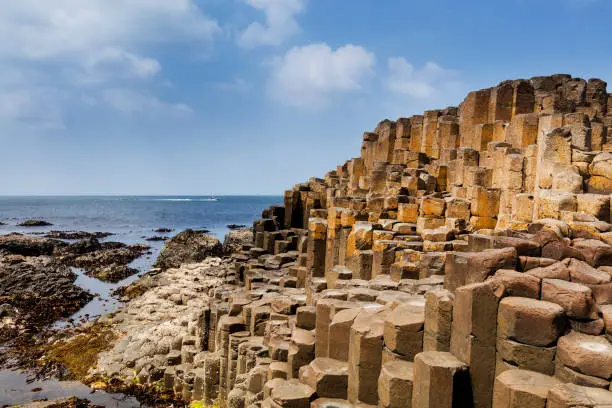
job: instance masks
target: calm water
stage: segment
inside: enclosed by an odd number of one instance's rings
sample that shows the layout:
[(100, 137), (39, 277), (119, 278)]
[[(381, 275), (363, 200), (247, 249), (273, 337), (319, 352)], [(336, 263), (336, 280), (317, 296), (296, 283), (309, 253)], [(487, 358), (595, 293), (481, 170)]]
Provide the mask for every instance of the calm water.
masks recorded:
[[(27, 232), (42, 232), (54, 229), (63, 230), (95, 231), (110, 232), (118, 235), (110, 239), (129, 243), (142, 242), (142, 238), (154, 235), (152, 230), (161, 227), (172, 227), (178, 232), (187, 228), (198, 229), (208, 229), (221, 238), (227, 231), (226, 224), (251, 224), (269, 204), (282, 204), (282, 196), (229, 196), (219, 197), (219, 201), (206, 201), (206, 197), (0, 197), (0, 221), (9, 225), (0, 226), (0, 234), (16, 231)], [(21, 221), (32, 218), (50, 221), (55, 226), (40, 228), (24, 228), (14, 226)]]
[[(228, 231), (227, 224), (242, 224), (250, 226), (255, 218), (259, 217), (263, 209), (271, 205), (282, 203), (282, 197), (266, 196), (230, 196), (218, 197), (219, 201), (207, 201), (205, 197), (0, 197), (0, 221), (8, 225), (0, 225), (0, 235), (12, 232), (33, 233), (42, 233), (54, 230), (95, 231), (115, 233), (106, 240), (123, 242), (127, 244), (144, 243), (152, 247), (152, 254), (137, 259), (130, 265), (140, 271), (139, 275), (149, 270), (164, 242), (146, 242), (145, 238), (157, 235), (172, 236), (185, 229), (207, 229), (221, 240)], [(86, 398), (102, 406), (115, 407), (138, 407), (138, 402), (132, 398), (98, 392), (91, 394), (91, 390), (83, 384), (71, 382), (45, 381), (28, 382), (27, 374), (16, 371), (0, 370), (0, 406), (26, 403), (36, 399), (45, 398), (53, 399), (71, 396)], [(88, 315), (90, 319), (116, 310), (122, 303), (111, 294), (114, 290), (137, 279), (138, 274), (115, 284), (106, 283), (87, 276), (77, 269), (73, 269), (79, 275), (75, 283), (98, 296), (71, 317), (77, 322)], [(41, 219), (55, 224), (49, 227), (24, 228), (15, 225), (26, 219)], [(157, 234), (152, 231), (159, 227), (173, 228), (174, 232), (167, 234)], [(55, 327), (60, 328), (68, 324), (65, 320), (56, 323)]]
[(12, 406), (24, 404), (37, 400), (46, 399), (51, 400), (68, 397), (75, 396), (82, 399), (86, 399), (97, 405), (105, 407), (124, 408), (135, 408), (142, 406), (135, 398), (119, 394), (112, 394), (101, 391), (94, 392), (88, 387), (82, 383), (71, 381), (63, 381), (50, 380), (40, 381), (32, 380), (27, 374), (16, 371), (0, 370), (0, 407), (5, 406)]

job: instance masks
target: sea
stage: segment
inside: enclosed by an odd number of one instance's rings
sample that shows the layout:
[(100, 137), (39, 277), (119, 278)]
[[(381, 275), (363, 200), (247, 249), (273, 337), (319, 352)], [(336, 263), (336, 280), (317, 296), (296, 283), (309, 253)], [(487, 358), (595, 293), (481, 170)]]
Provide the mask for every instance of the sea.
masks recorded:
[[(117, 283), (111, 284), (89, 277), (77, 268), (73, 269), (78, 277), (75, 283), (94, 294), (94, 299), (73, 315), (54, 324), (59, 329), (98, 317), (116, 310), (122, 305), (121, 299), (114, 295), (116, 289), (131, 283), (150, 270), (163, 245), (162, 241), (146, 241), (149, 237), (160, 236), (171, 237), (186, 229), (205, 230), (222, 241), (231, 224), (250, 227), (255, 219), (259, 218), (263, 210), (271, 205), (282, 204), (283, 196), (219, 196), (213, 201), (210, 196), (110, 196), (0, 197), (0, 231), (0, 235), (16, 232), (33, 235), (42, 235), (52, 230), (98, 232), (108, 232), (113, 234), (103, 241), (116, 241), (131, 244), (141, 243), (151, 246), (151, 253), (134, 261), (130, 266), (137, 269), (139, 273)], [(22, 404), (43, 398), (56, 398), (74, 395), (82, 396), (89, 395), (90, 390), (82, 384), (53, 381), (32, 381), (28, 373), (10, 370), (0, 370), (0, 407)], [(135, 399), (121, 395), (114, 395), (97, 392), (95, 400), (99, 405), (119, 407), (136, 407), (140, 405)], [(16, 225), (29, 219), (44, 220), (54, 225), (44, 227), (20, 227)], [(155, 233), (157, 228), (171, 228), (171, 233)]]
[[(175, 233), (188, 228), (197, 229), (206, 229), (220, 238), (228, 231), (227, 224), (237, 224), (252, 225), (253, 220), (259, 217), (263, 209), (274, 204), (282, 204), (283, 196), (226, 196), (216, 197), (219, 201), (211, 201), (211, 197), (201, 196), (145, 196), (37, 197), (0, 197), (0, 222), (7, 224), (0, 226), (0, 234), (11, 232), (38, 233), (53, 230), (98, 231), (115, 233), (112, 239), (128, 243), (143, 242), (143, 238), (154, 236), (153, 230), (160, 227), (173, 228)], [(26, 228), (15, 225), (26, 219), (40, 219), (53, 223), (52, 227)]]

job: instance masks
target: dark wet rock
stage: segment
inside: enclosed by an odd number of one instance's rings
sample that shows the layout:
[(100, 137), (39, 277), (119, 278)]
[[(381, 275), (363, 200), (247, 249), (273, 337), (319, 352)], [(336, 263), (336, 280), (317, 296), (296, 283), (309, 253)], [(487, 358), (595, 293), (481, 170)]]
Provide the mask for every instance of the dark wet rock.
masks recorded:
[(9, 253), (26, 256), (31, 256), (52, 255), (56, 250), (68, 246), (63, 241), (45, 238), (28, 236), (14, 233), (2, 236), (0, 236), (0, 251), (4, 250)]
[(54, 231), (49, 232), (45, 234), (45, 237), (49, 238), (71, 240), (79, 240), (83, 239), (90, 238), (102, 239), (113, 235), (112, 233), (106, 232), (96, 232), (74, 231)]
[(86, 274), (87, 274), (103, 281), (114, 283), (118, 282), (129, 277), (138, 273), (138, 269), (131, 268), (125, 265), (118, 265), (114, 264), (106, 266), (90, 269), (86, 269)]
[(37, 227), (52, 226), (53, 224), (49, 222), (42, 220), (30, 219), (32, 220), (27, 220), (21, 223), (17, 224), (18, 226), (27, 227)]
[(217, 256), (222, 254), (223, 250), (221, 242), (218, 239), (194, 230), (188, 229), (179, 234), (166, 242), (159, 256), (154, 265), (164, 270), (178, 267), (182, 264), (200, 262), (210, 256)]
[(226, 227), (232, 230), (245, 229), (246, 227), (246, 225), (236, 224), (230, 224)]
[(173, 229), (171, 228), (165, 228), (161, 227), (163, 228), (158, 228), (154, 230), (154, 232), (159, 233), (168, 233), (173, 231)]
[(99, 241), (95, 238), (87, 238), (70, 245), (62, 251), (65, 253), (68, 253), (74, 255), (80, 255), (89, 253), (101, 250), (102, 246)]
[(161, 270), (155, 268), (138, 277), (139, 279), (126, 286), (122, 286), (113, 291), (113, 295), (121, 298), (124, 300), (132, 299), (141, 295), (151, 289), (158, 286), (169, 284), (168, 279), (160, 279)]
[[(20, 255), (5, 255), (0, 258), (0, 305), (7, 314), (10, 309), (10, 315), (15, 316), (14, 325), (19, 327), (36, 328), (41, 328), (51, 323), (57, 319), (72, 314), (92, 299), (92, 295), (74, 284), (77, 276), (69, 267), (61, 264), (51, 257), (42, 256), (38, 257), (24, 257)], [(8, 333), (9, 329), (5, 331), (0, 326), (0, 333)]]
[[(105, 242), (101, 243), (102, 250), (103, 249), (107, 250), (110, 249), (115, 249), (124, 248), (128, 246), (124, 243), (111, 241), (112, 242)], [(144, 248), (146, 249), (150, 248), (148, 247)]]
[(26, 408), (84, 408), (93, 407), (88, 400), (79, 399), (76, 397), (70, 397), (47, 401), (48, 400), (35, 401), (21, 406), (19, 407)]
[(225, 237), (223, 245), (223, 249), (225, 253), (231, 253), (238, 252), (242, 250), (245, 244), (249, 244), (253, 242), (253, 234), (252, 229), (243, 229), (239, 230), (230, 231)]
[(169, 239), (169, 237), (165, 236), (154, 236), (144, 239), (147, 241), (152, 242), (156, 242), (165, 241)]
[(101, 243), (95, 238), (88, 238), (72, 244), (56, 252), (56, 256), (63, 264), (83, 269), (88, 276), (92, 276), (104, 281), (117, 282), (138, 272), (137, 270), (127, 267), (131, 262), (140, 257), (149, 251), (150, 247), (145, 245), (128, 245), (117, 242), (105, 242)]

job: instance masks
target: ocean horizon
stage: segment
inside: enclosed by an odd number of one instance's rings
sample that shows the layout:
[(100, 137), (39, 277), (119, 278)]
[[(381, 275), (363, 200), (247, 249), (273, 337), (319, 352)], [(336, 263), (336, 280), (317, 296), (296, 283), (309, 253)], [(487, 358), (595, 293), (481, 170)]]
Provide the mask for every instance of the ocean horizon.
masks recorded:
[[(228, 225), (243, 225), (250, 228), (254, 220), (259, 217), (264, 209), (275, 204), (282, 204), (283, 196), (246, 195), (242, 196), (216, 196), (219, 201), (211, 201), (209, 196), (154, 195), (148, 196), (132, 195), (134, 196), (110, 195), (91, 196), (0, 196), (0, 235), (11, 233), (20, 233), (32, 235), (43, 235), (51, 231), (67, 231), (106, 232), (112, 234), (105, 240), (121, 242), (127, 244), (146, 244), (152, 247), (152, 255), (146, 260), (137, 260), (137, 266), (142, 272), (149, 267), (163, 245), (163, 241), (152, 241), (151, 238), (168, 238), (186, 229), (200, 230), (205, 231), (221, 240), (230, 229)], [(47, 226), (26, 227), (17, 225), (29, 219), (42, 220), (52, 224)], [(160, 228), (170, 229), (171, 232), (162, 233), (154, 231)]]

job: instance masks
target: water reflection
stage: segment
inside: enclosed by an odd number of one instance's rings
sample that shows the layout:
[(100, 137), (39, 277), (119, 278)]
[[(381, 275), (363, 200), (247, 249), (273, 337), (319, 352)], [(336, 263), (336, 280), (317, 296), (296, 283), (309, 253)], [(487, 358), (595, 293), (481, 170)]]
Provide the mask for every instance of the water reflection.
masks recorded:
[(95, 391), (80, 382), (72, 382), (52, 380), (33, 380), (24, 373), (19, 371), (4, 370), (0, 370), (0, 407), (19, 405), (42, 399), (53, 400), (75, 396), (81, 399), (86, 399), (97, 405), (116, 408), (125, 408), (140, 407), (145, 406), (138, 402), (135, 398), (119, 394), (110, 394), (103, 391)]

